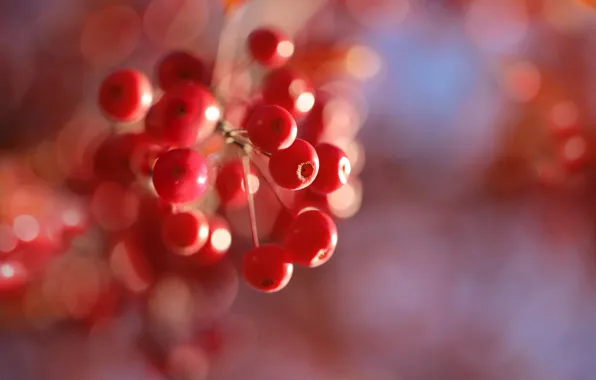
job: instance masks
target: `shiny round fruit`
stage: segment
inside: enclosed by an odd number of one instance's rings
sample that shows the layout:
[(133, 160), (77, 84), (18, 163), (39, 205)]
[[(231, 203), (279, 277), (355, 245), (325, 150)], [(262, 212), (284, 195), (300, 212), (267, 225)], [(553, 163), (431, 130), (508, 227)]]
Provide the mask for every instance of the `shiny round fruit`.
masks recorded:
[(157, 144), (174, 147), (190, 147), (203, 140), (213, 133), (220, 116), (220, 110), (212, 94), (206, 87), (193, 83), (180, 83), (172, 88), (163, 95), (157, 103), (152, 106), (147, 115), (145, 122), (145, 131)]
[(277, 105), (285, 109), (295, 117), (302, 116), (311, 110), (315, 101), (314, 93), (308, 80), (305, 76), (292, 69), (284, 67), (270, 72), (263, 80), (262, 91), (264, 103)]
[(320, 143), (315, 148), (319, 159), (320, 167), (317, 176), (309, 189), (321, 194), (328, 194), (337, 190), (347, 183), (351, 169), (350, 162), (345, 152), (335, 145), (327, 143)]
[(104, 115), (115, 122), (131, 123), (139, 120), (144, 116), (152, 101), (152, 88), (149, 80), (145, 75), (138, 71), (129, 69), (123, 69), (111, 73), (102, 83), (99, 92), (99, 106)]
[(160, 88), (167, 92), (168, 91), (181, 83), (189, 82), (199, 84), (205, 84), (207, 68), (203, 61), (197, 57), (185, 51), (175, 51), (165, 56), (159, 63), (157, 69), (157, 77)]
[(140, 143), (139, 143), (132, 153), (130, 163), (132, 171), (137, 175), (143, 177), (148, 177), (152, 175), (154, 165), (159, 155), (165, 152), (165, 148), (147, 139)]
[(208, 168), (205, 160), (200, 154), (190, 149), (182, 148), (168, 151), (160, 155), (154, 166), (153, 175), (153, 184), (158, 195), (162, 199), (167, 202), (174, 203), (186, 203), (191, 202), (203, 195), (207, 188), (208, 184)]
[(289, 112), (279, 106), (273, 105), (263, 105), (253, 110), (247, 120), (245, 127), (252, 144), (259, 149), (265, 152), (273, 153), (279, 150), (288, 148), (295, 141), (297, 134), (297, 126), (295, 120)]
[(194, 261), (201, 266), (208, 266), (213, 265), (221, 261), (229, 250), (232, 240), (231, 230), (227, 221), (221, 217), (215, 216), (209, 220), (209, 236), (206, 242), (202, 248), (192, 256)]
[(294, 45), (284, 33), (278, 30), (267, 28), (259, 28), (250, 33), (247, 40), (249, 52), (253, 59), (263, 66), (269, 68), (283, 66), (294, 53)]
[(271, 176), (277, 185), (283, 188), (291, 190), (297, 190), (302, 189), (310, 185), (315, 179), (319, 170), (319, 160), (316, 152), (313, 146), (304, 140), (298, 139), (288, 148), (278, 151), (270, 156), (269, 167)]
[(209, 224), (207, 219), (203, 213), (197, 210), (175, 213), (167, 215), (162, 222), (162, 238), (165, 245), (173, 252), (185, 256), (193, 254), (204, 246), (209, 236)]
[[(246, 205), (248, 200), (246, 190), (244, 174), (244, 167), (241, 160), (233, 160), (224, 164), (219, 168), (215, 184), (215, 188), (222, 205), (237, 208)], [(252, 195), (258, 190), (259, 180), (257, 175), (252, 166), (248, 176), (248, 185)]]
[(297, 264), (309, 267), (316, 267), (321, 265), (328, 261), (334, 253), (338, 240), (337, 229), (334, 221), (326, 214), (318, 210), (306, 210), (297, 215), (287, 230), (284, 244), (292, 256), (293, 262)]
[(267, 244), (255, 248), (247, 252), (244, 257), (242, 263), (242, 273), (247, 283), (255, 289), (265, 292), (273, 292), (278, 291), (285, 287), (290, 281), (293, 271), (292, 259), (290, 253), (284, 248), (280, 246), (271, 244)]

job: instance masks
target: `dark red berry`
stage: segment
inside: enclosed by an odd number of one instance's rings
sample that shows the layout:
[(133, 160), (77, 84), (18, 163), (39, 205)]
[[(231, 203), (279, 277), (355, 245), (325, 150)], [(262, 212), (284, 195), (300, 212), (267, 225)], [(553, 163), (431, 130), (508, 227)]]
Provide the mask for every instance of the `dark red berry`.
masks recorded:
[(269, 68), (283, 66), (294, 53), (294, 45), (284, 33), (278, 30), (267, 28), (260, 28), (251, 32), (248, 37), (248, 49), (250, 54), (254, 60), (263, 66)]
[(295, 117), (301, 116), (311, 110), (315, 101), (314, 93), (307, 78), (301, 74), (289, 68), (284, 67), (270, 72), (264, 79), (262, 87), (262, 95), (265, 103), (277, 105), (285, 109)]
[(197, 210), (175, 213), (167, 215), (162, 222), (162, 228), (161, 232), (164, 243), (172, 252), (185, 256), (193, 254), (204, 246), (209, 236), (209, 224), (207, 219), (203, 213)]
[(192, 256), (194, 261), (199, 265), (204, 266), (209, 266), (220, 262), (225, 256), (231, 246), (232, 238), (230, 227), (226, 220), (218, 216), (213, 216), (209, 222), (209, 236), (205, 244), (197, 253)]
[[(243, 162), (240, 160), (233, 160), (226, 163), (219, 169), (215, 183), (215, 187), (221, 203), (226, 206), (235, 207), (243, 207), (247, 202), (247, 197), (245, 183)], [(251, 169), (248, 175), (248, 184), (251, 194), (255, 194), (259, 186), (259, 180), (255, 171)]]
[(157, 143), (165, 146), (182, 147), (190, 147), (203, 140), (212, 133), (220, 116), (220, 110), (213, 96), (208, 89), (203, 86), (192, 83), (182, 83), (175, 86), (165, 93), (156, 104), (151, 107), (145, 121), (145, 131)]
[(316, 146), (321, 140), (327, 128), (329, 116), (328, 108), (328, 105), (332, 97), (329, 93), (322, 91), (317, 91), (315, 94), (315, 103), (310, 111), (303, 120), (300, 126), (299, 133), (299, 137)]
[(132, 171), (139, 176), (146, 177), (151, 176), (153, 169), (155, 163), (160, 154), (164, 153), (166, 150), (161, 146), (156, 144), (152, 141), (146, 139), (141, 143), (137, 144), (137, 147), (133, 150), (130, 161)]
[(112, 121), (125, 123), (134, 122), (141, 119), (145, 114), (152, 102), (152, 90), (150, 82), (146, 76), (139, 71), (128, 69), (123, 69), (111, 73), (102, 83), (99, 92), (99, 106), (102, 112)]
[(208, 170), (207, 165), (203, 157), (193, 150), (183, 148), (171, 150), (160, 155), (154, 166), (153, 177), (153, 184), (158, 195), (165, 201), (173, 203), (186, 203), (194, 201), (202, 195), (206, 191), (208, 184)]
[(294, 263), (309, 267), (316, 267), (321, 265), (328, 261), (334, 253), (337, 243), (337, 229), (334, 221), (326, 214), (318, 210), (306, 210), (297, 215), (288, 229), (285, 241), (285, 246), (291, 254)]
[(165, 91), (168, 91), (179, 84), (189, 82), (199, 84), (205, 84), (206, 80), (206, 75), (207, 69), (203, 61), (197, 57), (187, 52), (181, 51), (175, 51), (164, 57), (159, 63), (157, 69), (157, 77), (159, 86)]
[(347, 183), (351, 168), (350, 162), (345, 152), (335, 145), (327, 143), (320, 143), (315, 148), (320, 162), (319, 172), (309, 189), (322, 194), (328, 194), (333, 192)]
[(281, 149), (286, 149), (295, 141), (297, 134), (297, 128), (295, 120), (289, 112), (279, 106), (273, 105), (263, 105), (253, 110), (247, 121), (246, 126), (249, 138), (254, 146), (263, 151), (271, 153)]
[(131, 158), (135, 150), (139, 145), (143, 143), (143, 135), (132, 133), (114, 135), (105, 139), (96, 150), (94, 158), (94, 172), (98, 179), (117, 182), (121, 184), (127, 184), (132, 182), (137, 178), (131, 167)]
[(289, 282), (293, 272), (293, 267), (291, 254), (284, 248), (280, 246), (271, 244), (267, 244), (253, 249), (247, 252), (244, 257), (242, 263), (242, 273), (247, 283), (255, 289), (265, 292), (273, 292), (283, 289)]
[(329, 204), (328, 195), (315, 192), (311, 190), (311, 187), (294, 192), (294, 197), (292, 210), (295, 216), (296, 215), (306, 209), (317, 209), (323, 212), (330, 213), (330, 208)]
[(275, 182), (281, 187), (291, 190), (298, 190), (309, 186), (315, 179), (319, 170), (319, 160), (316, 152), (313, 146), (304, 140), (297, 139), (289, 148), (275, 152), (271, 155), (269, 163), (269, 168), (271, 176)]

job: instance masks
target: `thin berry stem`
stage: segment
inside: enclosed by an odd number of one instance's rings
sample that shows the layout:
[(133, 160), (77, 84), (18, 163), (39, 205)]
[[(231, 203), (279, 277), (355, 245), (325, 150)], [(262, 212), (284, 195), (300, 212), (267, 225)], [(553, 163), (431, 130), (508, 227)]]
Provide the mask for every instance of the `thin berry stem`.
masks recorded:
[(258, 173), (260, 178), (262, 178), (267, 186), (271, 191), (279, 203), (281, 207), (287, 211), (289, 210), (289, 208), (281, 198), (278, 192), (272, 182), (264, 173), (258, 165), (253, 161), (254, 165), (253, 166), (256, 170)]
[(237, 135), (235, 136), (230, 136), (230, 137), (243, 144), (245, 144), (251, 146), (251, 149), (265, 156), (269, 157), (272, 155), (268, 152), (266, 152), (254, 146), (251, 141), (247, 137), (243, 136), (239, 136)]
[(254, 247), (259, 247), (259, 242), (257, 226), (255, 205), (254, 198), (249, 186), (249, 177), (251, 161), (250, 158), (250, 148), (245, 146), (243, 149), (243, 154), (242, 158), (244, 181), (244, 186), (247, 197), (248, 204), (249, 218), (250, 225), (252, 238)]
[(248, 133), (245, 129), (234, 129), (227, 131), (227, 132), (229, 136), (241, 135), (244, 135)]
[(268, 152), (262, 151), (254, 146), (249, 139), (243, 136), (246, 133), (243, 129), (235, 128), (230, 124), (226, 121), (222, 119), (218, 122), (216, 126), (216, 130), (223, 135), (227, 143), (235, 144), (244, 150), (249, 146), (251, 151), (255, 151), (270, 158), (271, 154)]

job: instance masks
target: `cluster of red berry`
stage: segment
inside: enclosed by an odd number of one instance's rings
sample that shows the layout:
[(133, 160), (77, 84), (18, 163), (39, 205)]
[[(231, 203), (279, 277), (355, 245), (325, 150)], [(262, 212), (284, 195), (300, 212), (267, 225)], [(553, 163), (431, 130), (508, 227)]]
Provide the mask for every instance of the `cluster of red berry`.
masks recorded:
[[(242, 262), (242, 273), (248, 284), (264, 292), (278, 291), (287, 285), (292, 275), (294, 263), (310, 267), (318, 266), (329, 260), (337, 245), (337, 230), (334, 220), (319, 207), (312, 207), (312, 202), (304, 202), (288, 211), (291, 218), (281, 242), (260, 245), (255, 214), (254, 196), (259, 179), (266, 181), (273, 191), (308, 191), (312, 198), (324, 197), (346, 184), (351, 170), (350, 162), (342, 148), (327, 142), (319, 142), (326, 125), (322, 122), (304, 122), (298, 127), (297, 120), (322, 117), (319, 103), (326, 99), (317, 100), (307, 78), (286, 65), (294, 50), (294, 44), (278, 30), (262, 28), (252, 32), (248, 38), (247, 47), (253, 62), (268, 70), (262, 82), (260, 94), (250, 101), (240, 125), (233, 126), (224, 119), (225, 111), (213, 90), (208, 88), (209, 70), (202, 60), (186, 52), (173, 52), (162, 59), (157, 68), (157, 81), (161, 94), (153, 90), (150, 79), (138, 70), (122, 69), (111, 73), (103, 82), (99, 91), (99, 105), (104, 115), (116, 124), (129, 125), (142, 121), (143, 131), (115, 133), (103, 142), (95, 154), (95, 173), (103, 181), (110, 181), (110, 186), (128, 191), (139, 191), (140, 187), (130, 185), (146, 178), (149, 213), (142, 208), (135, 221), (122, 217), (120, 210), (109, 212), (118, 215), (114, 230), (124, 230), (133, 225), (124, 240), (135, 242), (140, 257), (164, 256), (167, 251), (175, 257), (204, 266), (213, 265), (222, 259), (232, 243), (229, 223), (219, 214), (194, 206), (214, 191), (221, 207), (248, 207), (254, 248), (246, 253)], [(172, 260), (162, 258), (155, 263), (159, 271), (172, 269)], [(258, 160), (268, 162), (268, 170), (259, 169)], [(224, 159), (230, 150), (241, 153), (230, 159)], [(223, 144), (212, 147), (219, 138)], [(157, 254), (156, 246), (166, 248)]]

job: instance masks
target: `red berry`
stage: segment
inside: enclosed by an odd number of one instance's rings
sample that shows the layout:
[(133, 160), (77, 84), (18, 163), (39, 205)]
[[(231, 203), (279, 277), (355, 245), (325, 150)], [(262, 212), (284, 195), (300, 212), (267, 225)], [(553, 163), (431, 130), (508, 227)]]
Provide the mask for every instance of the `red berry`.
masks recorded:
[(286, 235), (286, 233), (291, 223), (295, 217), (294, 210), (283, 207), (279, 210), (271, 229), (271, 231), (268, 237), (269, 241), (282, 241)]
[(316, 267), (321, 265), (328, 261), (333, 254), (337, 244), (337, 229), (334, 221), (326, 214), (318, 210), (306, 210), (296, 216), (289, 228), (285, 240), (285, 247), (290, 251), (293, 261), (297, 264), (309, 267)]
[(169, 214), (165, 217), (162, 223), (162, 238), (166, 246), (173, 252), (185, 256), (193, 254), (205, 244), (209, 236), (209, 224), (207, 219), (203, 213), (197, 210), (192, 211)]
[(146, 141), (139, 143), (132, 153), (130, 161), (131, 168), (133, 172), (140, 176), (146, 177), (151, 176), (153, 169), (155, 163), (160, 154), (164, 153), (165, 149), (161, 146), (146, 140)]
[(307, 78), (292, 69), (284, 67), (270, 72), (264, 79), (262, 93), (264, 103), (277, 105), (285, 109), (296, 117), (304, 114), (310, 111), (314, 105), (315, 99), (311, 86)]
[(209, 222), (209, 236), (205, 244), (193, 257), (196, 263), (202, 266), (209, 266), (217, 263), (223, 259), (231, 246), (232, 238), (230, 227), (226, 220), (218, 216), (214, 216)]
[(290, 253), (283, 247), (271, 244), (267, 244), (253, 249), (246, 253), (242, 262), (242, 272), (245, 279), (248, 284), (258, 290), (265, 292), (273, 292), (283, 289), (289, 282), (293, 272), (293, 268), (292, 259)]
[(261, 150), (267, 152), (272, 153), (278, 150), (287, 148), (295, 141), (297, 134), (297, 128), (295, 120), (289, 112), (279, 106), (271, 105), (262, 105), (252, 111), (247, 121), (246, 126), (247, 132), (252, 144)]
[(153, 179), (153, 184), (158, 195), (165, 201), (173, 203), (186, 203), (194, 201), (202, 195), (206, 191), (208, 184), (208, 170), (207, 165), (203, 157), (193, 150), (183, 148), (171, 150), (160, 155), (154, 166)]
[(311, 190), (311, 187), (301, 190), (295, 192), (292, 210), (294, 213), (296, 215), (306, 209), (317, 209), (323, 212), (329, 213), (330, 209), (328, 195), (315, 192)]
[(294, 46), (287, 36), (280, 31), (267, 28), (261, 28), (255, 30), (248, 35), (248, 48), (249, 52), (256, 62), (265, 67), (278, 67), (284, 65), (294, 52)]
[(346, 184), (351, 170), (350, 162), (345, 152), (336, 146), (328, 143), (320, 143), (315, 148), (319, 159), (320, 165), (319, 171), (314, 181), (309, 189), (322, 194), (328, 194), (333, 192)]
[(177, 51), (169, 54), (160, 61), (157, 68), (157, 77), (159, 85), (164, 91), (168, 91), (179, 84), (189, 82), (200, 84), (204, 84), (206, 80), (206, 74), (207, 70), (203, 61), (191, 54), (183, 51)]
[(99, 107), (106, 116), (116, 122), (134, 122), (142, 118), (145, 114), (152, 102), (152, 90), (150, 82), (146, 76), (139, 71), (128, 69), (123, 69), (112, 73), (102, 82), (99, 92)]
[[(233, 160), (226, 163), (219, 169), (215, 183), (215, 188), (222, 204), (231, 207), (243, 207), (247, 202), (247, 198), (244, 177), (244, 168), (241, 160)], [(248, 183), (251, 194), (254, 194), (258, 190), (259, 180), (255, 171), (251, 169), (248, 175)]]
[(136, 176), (131, 167), (131, 158), (134, 151), (143, 141), (143, 136), (138, 134), (130, 133), (109, 136), (103, 141), (95, 152), (94, 163), (94, 173), (99, 179), (117, 182), (121, 184), (127, 184), (133, 182)]
[(220, 110), (212, 94), (203, 86), (192, 83), (181, 83), (167, 91), (149, 111), (145, 121), (145, 131), (158, 143), (166, 146), (189, 147), (204, 139), (212, 133), (220, 116)]
[(318, 144), (323, 136), (327, 128), (328, 120), (328, 114), (327, 107), (332, 97), (329, 93), (321, 91), (317, 91), (315, 95), (315, 102), (312, 108), (301, 124), (299, 133), (299, 137), (314, 145)]
[(319, 160), (316, 152), (313, 146), (304, 140), (297, 139), (289, 148), (275, 152), (270, 158), (269, 165), (270, 173), (273, 179), (280, 187), (292, 190), (298, 190), (309, 186), (314, 180), (319, 170)]

